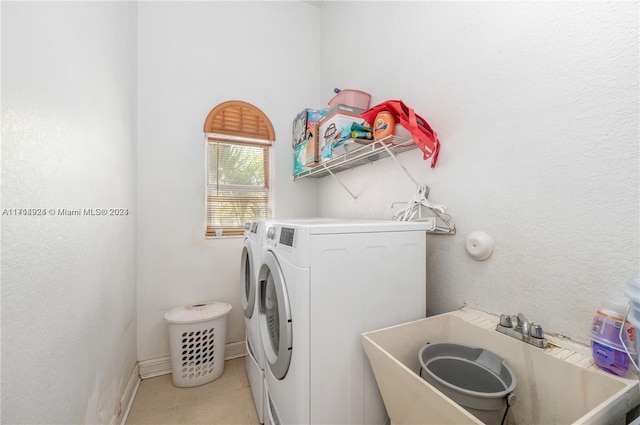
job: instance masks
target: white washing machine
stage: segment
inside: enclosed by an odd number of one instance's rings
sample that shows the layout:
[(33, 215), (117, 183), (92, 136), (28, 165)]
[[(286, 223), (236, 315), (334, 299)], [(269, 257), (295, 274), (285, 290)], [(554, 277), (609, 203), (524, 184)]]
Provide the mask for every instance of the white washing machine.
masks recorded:
[(383, 424), (388, 420), (382, 399), (361, 343), (361, 336), (363, 332), (426, 317), (426, 231), (429, 227), (427, 223), (351, 220), (277, 220), (266, 226), (262, 260), (258, 275), (259, 289), (259, 325), (266, 361), (265, 370), (267, 397), (265, 423), (289, 425), (300, 424)]
[(242, 303), (245, 317), (246, 331), (246, 352), (245, 365), (256, 409), (260, 422), (264, 424), (265, 410), (265, 398), (266, 394), (264, 369), (266, 364), (259, 331), (257, 298), (258, 290), (258, 284), (257, 280), (258, 268), (261, 264), (262, 248), (264, 237), (264, 221), (256, 220), (246, 222), (244, 233), (244, 243), (241, 260)]

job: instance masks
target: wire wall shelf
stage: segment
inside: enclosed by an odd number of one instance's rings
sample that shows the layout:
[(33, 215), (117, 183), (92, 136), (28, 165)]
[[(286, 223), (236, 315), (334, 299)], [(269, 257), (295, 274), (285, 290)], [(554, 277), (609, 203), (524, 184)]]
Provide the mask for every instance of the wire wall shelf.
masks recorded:
[(391, 156), (397, 161), (395, 155), (418, 147), (414, 143), (413, 139), (409, 137), (401, 137), (392, 135), (377, 141), (372, 141), (366, 144), (360, 144), (369, 141), (350, 139), (344, 145), (336, 148), (338, 152), (342, 151), (344, 152), (307, 170), (294, 176), (294, 180), (305, 178), (320, 178), (338, 172), (354, 168), (358, 166), (371, 163), (383, 158)]

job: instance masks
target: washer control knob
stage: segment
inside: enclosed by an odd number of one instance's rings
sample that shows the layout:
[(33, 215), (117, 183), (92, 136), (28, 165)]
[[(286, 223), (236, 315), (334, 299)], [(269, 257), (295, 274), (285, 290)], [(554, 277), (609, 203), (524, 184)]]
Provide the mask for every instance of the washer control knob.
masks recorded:
[(267, 239), (274, 239), (275, 237), (276, 231), (275, 227), (270, 227), (267, 229), (267, 233), (266, 235)]

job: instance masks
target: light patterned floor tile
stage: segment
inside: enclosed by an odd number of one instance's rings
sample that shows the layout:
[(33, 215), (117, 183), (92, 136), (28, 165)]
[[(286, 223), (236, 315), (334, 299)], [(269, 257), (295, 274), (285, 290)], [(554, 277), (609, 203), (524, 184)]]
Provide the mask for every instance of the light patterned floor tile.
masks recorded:
[(253, 401), (245, 368), (245, 358), (226, 360), (223, 374), (217, 379), (207, 384), (194, 387), (180, 388), (174, 386), (170, 374), (143, 380), (137, 392), (125, 425), (200, 424), (216, 425), (227, 424), (243, 424), (258, 425), (259, 421)]
[(250, 386), (242, 388), (246, 408), (248, 412), (249, 420), (249, 424), (254, 425), (259, 425), (260, 423), (259, 419), (254, 402), (253, 397)]

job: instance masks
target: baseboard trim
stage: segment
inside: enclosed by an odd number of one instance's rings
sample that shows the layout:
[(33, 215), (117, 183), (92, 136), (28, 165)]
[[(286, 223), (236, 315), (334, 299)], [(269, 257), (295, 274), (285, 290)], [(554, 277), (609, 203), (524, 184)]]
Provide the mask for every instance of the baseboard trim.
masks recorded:
[(125, 425), (130, 409), (141, 380), (139, 372), (139, 365), (136, 364), (131, 374), (113, 417), (109, 424), (114, 425), (118, 424)]
[(228, 343), (225, 348), (225, 360), (227, 360), (246, 356), (247, 354), (246, 349), (246, 345), (245, 341), (236, 342)]
[(147, 360), (139, 362), (139, 368), (140, 378), (144, 380), (145, 379), (163, 375), (166, 374), (171, 373), (171, 361), (170, 356), (163, 357)]
[[(138, 363), (139, 368), (140, 379), (146, 379), (171, 373), (171, 360), (170, 356), (167, 356), (143, 361)], [(234, 342), (226, 344), (225, 349), (225, 360), (246, 356), (246, 346), (244, 341)]]

